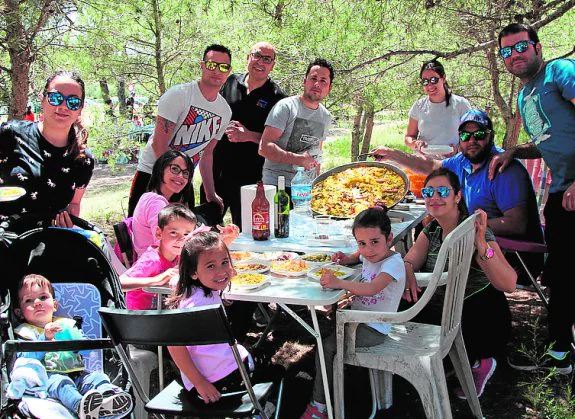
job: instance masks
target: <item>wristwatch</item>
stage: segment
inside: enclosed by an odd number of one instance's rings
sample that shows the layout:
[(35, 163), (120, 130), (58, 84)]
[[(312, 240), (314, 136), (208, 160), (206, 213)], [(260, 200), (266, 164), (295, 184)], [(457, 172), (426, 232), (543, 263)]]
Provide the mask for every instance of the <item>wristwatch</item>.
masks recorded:
[(490, 259), (493, 258), (494, 254), (494, 251), (492, 247), (488, 244), (484, 254), (480, 256), (480, 259), (485, 261)]

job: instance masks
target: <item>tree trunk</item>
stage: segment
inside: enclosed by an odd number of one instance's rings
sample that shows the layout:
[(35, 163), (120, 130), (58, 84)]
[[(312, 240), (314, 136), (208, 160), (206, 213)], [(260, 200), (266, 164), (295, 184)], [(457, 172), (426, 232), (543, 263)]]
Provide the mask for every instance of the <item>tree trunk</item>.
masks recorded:
[(359, 154), (359, 146), (361, 141), (362, 135), (361, 128), (361, 124), (363, 112), (363, 98), (359, 98), (357, 102), (356, 114), (353, 121), (352, 133), (351, 150), (351, 157), (352, 161), (356, 161)]
[(106, 79), (100, 79), (99, 82), (100, 87), (102, 95), (102, 97), (104, 101), (105, 102), (110, 99), (110, 96), (109, 87)]
[(508, 149), (515, 146), (517, 144), (522, 124), (521, 123), (521, 117), (520, 112), (518, 107), (517, 107), (514, 114), (512, 119), (509, 122), (506, 127), (508, 135), (504, 138), (502, 146), (503, 149)]
[(365, 156), (361, 159), (366, 160), (366, 155), (370, 150), (370, 145), (374, 124), (374, 113), (375, 115), (374, 109), (371, 104), (366, 111), (364, 118), (366, 121), (361, 151), (361, 154)]
[(163, 95), (166, 90), (164, 69), (164, 65), (162, 55), (162, 33), (163, 29), (162, 22), (162, 16), (159, 3), (157, 0), (153, 0), (153, 12), (155, 32), (155, 59), (157, 78), (158, 87), (160, 95)]
[(28, 101), (29, 85), (29, 74), (30, 66), (33, 60), (31, 50), (31, 46), (22, 23), (19, 7), (19, 1), (15, 0), (8, 0), (4, 2), (6, 10), (3, 14), (6, 18), (6, 42), (11, 64), (11, 89), (9, 103), (8, 119), (23, 119)]
[(119, 104), (119, 109), (121, 114), (125, 116), (126, 116), (127, 112), (126, 100), (125, 89), (125, 81), (122, 79), (118, 79), (117, 84), (117, 93)]

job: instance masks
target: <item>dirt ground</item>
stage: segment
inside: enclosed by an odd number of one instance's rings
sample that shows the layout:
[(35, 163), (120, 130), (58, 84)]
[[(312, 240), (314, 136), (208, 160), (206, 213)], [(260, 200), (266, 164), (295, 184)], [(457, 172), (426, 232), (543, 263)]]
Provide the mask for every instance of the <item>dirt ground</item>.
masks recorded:
[[(284, 377), (284, 393), (279, 417), (289, 419), (299, 418), (310, 398), (314, 373), (315, 339), (288, 315), (282, 314), (274, 324), (274, 330), (257, 349), (252, 350), (262, 361), (265, 376), (271, 378)], [(485, 418), (542, 418), (548, 416), (533, 406), (530, 394), (542, 393), (538, 390), (529, 391), (529, 385), (540, 383), (544, 376), (540, 373), (519, 372), (508, 367), (505, 359), (498, 359), (498, 365), (480, 400)], [(533, 348), (535, 340), (541, 341), (546, 332), (546, 312), (535, 293), (519, 290), (507, 295), (513, 319), (513, 333), (510, 348), (523, 344)], [(364, 369), (346, 367), (346, 416), (353, 419), (369, 417), (371, 409), (368, 375)], [(378, 412), (377, 418), (425, 418), (423, 409), (416, 391), (408, 382), (396, 376), (393, 385), (393, 408)], [(124, 166), (124, 172), (116, 172), (104, 165), (99, 165), (90, 184), (91, 194), (130, 180), (135, 170), (134, 165)], [(550, 379), (549, 399), (561, 400), (570, 381), (570, 376)], [(472, 417), (467, 403), (450, 395), (454, 418)], [(245, 345), (249, 348), (258, 340), (264, 330), (253, 323)], [(319, 315), (324, 337), (333, 330), (333, 321), (328, 317)], [(457, 379), (453, 376), (447, 379), (450, 390), (457, 385)], [(152, 378), (152, 393), (157, 392), (157, 371)], [(166, 371), (166, 380), (172, 379), (174, 372)], [(309, 313), (303, 313), (303, 318), (311, 324)]]

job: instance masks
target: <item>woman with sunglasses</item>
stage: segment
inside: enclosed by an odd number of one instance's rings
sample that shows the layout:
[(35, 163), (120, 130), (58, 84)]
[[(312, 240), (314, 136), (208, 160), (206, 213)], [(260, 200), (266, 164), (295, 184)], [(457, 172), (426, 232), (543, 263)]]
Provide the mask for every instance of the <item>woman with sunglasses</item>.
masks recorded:
[[(482, 394), (486, 383), (496, 368), (495, 356), (504, 355), (505, 347), (510, 337), (511, 323), (510, 311), (504, 292), (515, 291), (517, 275), (515, 271), (506, 260), (495, 240), (494, 234), (487, 226), (487, 214), (479, 209), (476, 225), (475, 250), (467, 282), (462, 317), (462, 331), (476, 386), (478, 395)], [(414, 272), (432, 272), (442, 243), (446, 236), (468, 217), (467, 207), (463, 199), (459, 179), (455, 173), (444, 167), (431, 172), (426, 178), (422, 192), (427, 210), (434, 220), (426, 226), (404, 258), (407, 276), (404, 297), (409, 303), (415, 303), (421, 290), (417, 287)], [(440, 325), (445, 287), (440, 287), (416, 320)], [(455, 395), (461, 399), (466, 398), (461, 388), (455, 388)]]
[[(170, 203), (181, 203), (188, 207), (188, 198), (192, 184), (193, 164), (189, 156), (181, 151), (170, 149), (160, 156), (154, 164), (146, 193), (142, 195), (135, 208), (132, 220), (133, 246), (135, 254), (135, 259), (146, 251), (148, 247), (156, 242), (156, 230), (158, 223), (158, 213)], [(240, 231), (236, 226), (231, 225), (221, 229), (226, 239), (230, 238), (228, 244), (236, 238)], [(192, 209), (200, 221), (203, 221), (203, 208), (210, 203)]]
[(80, 121), (85, 95), (84, 81), (74, 72), (58, 71), (49, 77), (44, 88), (41, 104), (44, 117), (41, 122), (19, 121), (10, 121), (0, 126), (0, 185), (22, 187), (26, 193), (18, 199), (8, 202), (0, 202), (0, 216), (10, 216), (26, 214), (56, 214), (53, 224), (70, 228), (73, 224), (68, 214), (79, 216), (82, 197), (91, 178), (94, 166), (94, 158), (87, 149), (88, 134)]
[(453, 94), (447, 82), (443, 65), (437, 59), (423, 63), (420, 73), (420, 82), (427, 96), (416, 101), (409, 112), (409, 119), (407, 131), (405, 137), (405, 144), (411, 149), (418, 152), (424, 152), (424, 148), (431, 145), (450, 145), (455, 147), (458, 143), (457, 130), (460, 118), (472, 108), (469, 101), (463, 97)]

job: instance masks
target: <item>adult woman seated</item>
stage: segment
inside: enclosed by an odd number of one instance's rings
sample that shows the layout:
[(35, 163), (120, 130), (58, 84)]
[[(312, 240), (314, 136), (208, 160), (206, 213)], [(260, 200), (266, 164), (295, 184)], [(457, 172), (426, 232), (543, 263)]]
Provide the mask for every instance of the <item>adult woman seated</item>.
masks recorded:
[(68, 214), (79, 216), (82, 197), (91, 178), (94, 166), (94, 158), (87, 149), (88, 132), (83, 128), (80, 120), (85, 96), (84, 81), (74, 72), (58, 71), (49, 77), (44, 88), (41, 104), (43, 110), (44, 118), (42, 122), (18, 121), (14, 120), (3, 124), (0, 128), (0, 186), (16, 186), (24, 188), (27, 194), (11, 202), (0, 202), (0, 216), (10, 216), (27, 214), (48, 213), (57, 214), (53, 223), (63, 227), (72, 227), (73, 224)]
[[(506, 260), (495, 240), (495, 236), (487, 226), (487, 215), (483, 210), (477, 210), (478, 216), (475, 241), (476, 252), (472, 261), (465, 293), (462, 317), (462, 331), (476, 386), (478, 395), (482, 394), (486, 383), (496, 368), (495, 356), (504, 355), (505, 347), (510, 337), (511, 317), (505, 293), (515, 291), (517, 274)], [(426, 178), (422, 192), (427, 210), (435, 219), (425, 227), (404, 259), (407, 276), (404, 298), (410, 303), (417, 301), (419, 289), (416, 284), (414, 271), (432, 272), (443, 240), (453, 230), (469, 215), (461, 193), (458, 177), (448, 169), (440, 168), (430, 173)], [(440, 324), (443, 306), (444, 287), (438, 289), (432, 299), (417, 317), (417, 321)], [(463, 399), (465, 395), (460, 387), (455, 390), (456, 396)]]
[[(187, 155), (177, 150), (170, 149), (160, 156), (154, 164), (148, 187), (148, 191), (142, 195), (135, 208), (132, 222), (133, 246), (136, 256), (143, 254), (149, 246), (156, 243), (156, 233), (158, 222), (158, 213), (170, 203), (181, 203), (187, 206), (187, 201), (184, 197), (188, 196), (192, 187), (193, 164)], [(224, 240), (228, 244), (236, 238), (239, 231), (234, 225), (220, 229), (224, 235)], [(208, 205), (217, 205), (212, 202), (192, 209), (200, 221), (203, 222), (203, 213), (202, 208)]]
[(405, 137), (405, 144), (414, 151), (425, 152), (425, 147), (432, 145), (449, 145), (456, 147), (458, 143), (458, 128), (460, 119), (467, 111), (471, 110), (471, 105), (466, 98), (453, 94), (448, 84), (443, 65), (436, 59), (423, 63), (420, 73), (420, 82), (427, 96), (416, 101), (409, 111), (409, 119), (407, 131)]

